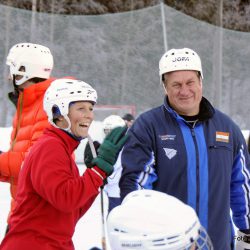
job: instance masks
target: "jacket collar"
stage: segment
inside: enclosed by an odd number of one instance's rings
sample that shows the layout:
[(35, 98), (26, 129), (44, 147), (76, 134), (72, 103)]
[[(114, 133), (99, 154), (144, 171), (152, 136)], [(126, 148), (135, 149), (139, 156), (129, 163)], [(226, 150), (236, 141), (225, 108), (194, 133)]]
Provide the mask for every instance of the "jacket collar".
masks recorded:
[[(209, 101), (204, 97), (202, 97), (202, 99), (200, 103), (200, 108), (198, 116), (199, 121), (204, 121), (209, 119), (214, 115), (215, 111), (215, 110)], [(177, 118), (178, 116), (180, 119), (180, 115), (170, 106), (167, 95), (164, 99), (164, 106), (167, 110), (170, 113), (175, 117)]]
[(55, 80), (55, 78), (50, 78), (46, 80), (32, 85), (26, 88), (20, 93), (19, 98), (22, 94), (23, 96), (23, 107), (33, 105), (36, 101), (38, 99), (42, 97), (47, 89), (50, 85), (53, 80)]
[(64, 143), (71, 154), (73, 153), (76, 148), (77, 148), (80, 143), (81, 142), (75, 139), (66, 132), (65, 131), (55, 127), (51, 125), (51, 126), (44, 131), (45, 134), (51, 135), (56, 137), (60, 139)]

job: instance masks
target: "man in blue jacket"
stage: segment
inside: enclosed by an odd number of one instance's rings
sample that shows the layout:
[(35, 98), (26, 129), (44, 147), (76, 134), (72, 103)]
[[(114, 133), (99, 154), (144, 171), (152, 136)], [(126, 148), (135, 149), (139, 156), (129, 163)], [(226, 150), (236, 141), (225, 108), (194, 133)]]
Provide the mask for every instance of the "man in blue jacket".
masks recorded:
[[(159, 63), (160, 76), (166, 95), (163, 105), (141, 114), (134, 123), (128, 132), (129, 138), (123, 149), (122, 158), (123, 173), (120, 182), (121, 196), (122, 200), (129, 192), (140, 189), (154, 189), (175, 196), (195, 209), (202, 225), (206, 228), (212, 240), (215, 250), (225, 250), (234, 249), (233, 243), (236, 238), (236, 250), (250, 249), (250, 242), (248, 238), (250, 225), (250, 164), (245, 141), (239, 128), (230, 118), (212, 106), (207, 99), (202, 96), (202, 82), (203, 76), (200, 58), (196, 52), (187, 48), (181, 49), (171, 49), (164, 54)], [(230, 207), (232, 211), (232, 217), (235, 224), (240, 230), (235, 238), (230, 213)], [(154, 211), (157, 213), (157, 206)]]

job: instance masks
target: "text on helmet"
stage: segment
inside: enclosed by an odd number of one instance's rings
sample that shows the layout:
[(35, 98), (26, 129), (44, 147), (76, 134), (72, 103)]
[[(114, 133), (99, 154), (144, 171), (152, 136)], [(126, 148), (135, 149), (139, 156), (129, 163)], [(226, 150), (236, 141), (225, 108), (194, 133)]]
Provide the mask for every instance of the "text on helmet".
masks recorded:
[(175, 57), (172, 61), (172, 62), (181, 61), (189, 61), (189, 57)]

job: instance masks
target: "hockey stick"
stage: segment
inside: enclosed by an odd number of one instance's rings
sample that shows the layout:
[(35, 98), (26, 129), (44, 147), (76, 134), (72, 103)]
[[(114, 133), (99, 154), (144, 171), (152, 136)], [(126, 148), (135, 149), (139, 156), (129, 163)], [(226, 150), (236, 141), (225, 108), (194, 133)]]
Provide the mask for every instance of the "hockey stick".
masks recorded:
[[(101, 197), (101, 208), (102, 230), (102, 250), (106, 250), (106, 236), (105, 223), (104, 206), (104, 201), (103, 190), (103, 186), (101, 186), (101, 193), (100, 191)], [(92, 154), (95, 159), (97, 156), (96, 150), (94, 146), (94, 144), (92, 139), (88, 134), (88, 139), (91, 151)]]
[(88, 139), (91, 151), (91, 152), (93, 156), (93, 158), (96, 158), (97, 156), (96, 150), (92, 139), (88, 134)]

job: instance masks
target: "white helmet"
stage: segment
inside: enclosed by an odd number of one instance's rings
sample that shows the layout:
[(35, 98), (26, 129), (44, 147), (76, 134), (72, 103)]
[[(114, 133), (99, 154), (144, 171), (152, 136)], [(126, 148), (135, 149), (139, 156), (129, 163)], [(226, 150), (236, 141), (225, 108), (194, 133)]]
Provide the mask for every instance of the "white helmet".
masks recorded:
[(186, 70), (192, 70), (200, 72), (201, 77), (203, 80), (203, 76), (201, 62), (199, 55), (194, 51), (188, 48), (184, 48), (182, 49), (172, 49), (166, 52), (161, 58), (159, 62), (159, 73), (161, 81), (162, 81), (162, 76), (166, 73), (175, 71)]
[[(10, 67), (10, 73), (12, 80), (14, 75), (19, 75), (24, 76), (20, 80), (16, 80), (15, 85), (21, 85), (26, 81), (33, 78), (40, 78), (49, 79), (50, 75), (53, 68), (53, 57), (51, 53), (49, 48), (38, 44), (28, 43), (20, 43), (13, 46), (10, 50), (6, 60), (6, 64)], [(20, 67), (25, 67), (25, 71), (20, 71)]]
[(107, 220), (108, 232), (111, 249), (120, 250), (170, 250), (193, 249), (190, 247), (197, 247), (194, 249), (204, 249), (209, 250), (213, 249), (211, 241), (207, 234), (205, 229), (201, 226), (198, 217), (193, 209), (176, 198), (161, 192), (150, 190), (137, 190), (127, 195), (120, 206), (113, 209), (110, 213)]
[(122, 127), (126, 125), (125, 121), (119, 116), (117, 115), (111, 115), (107, 117), (103, 120), (103, 127), (105, 135), (106, 135), (113, 129), (117, 127)]
[(61, 115), (65, 117), (68, 122), (70, 128), (70, 122), (68, 117), (69, 107), (69, 103), (77, 101), (87, 101), (91, 102), (95, 104), (97, 100), (97, 94), (95, 90), (88, 84), (80, 80), (64, 79), (57, 79), (52, 82), (50, 86), (46, 91), (44, 96), (43, 105), (44, 109), (47, 114), (49, 122), (54, 126), (57, 127), (53, 121), (54, 115), (54, 111), (55, 107), (57, 112)]

